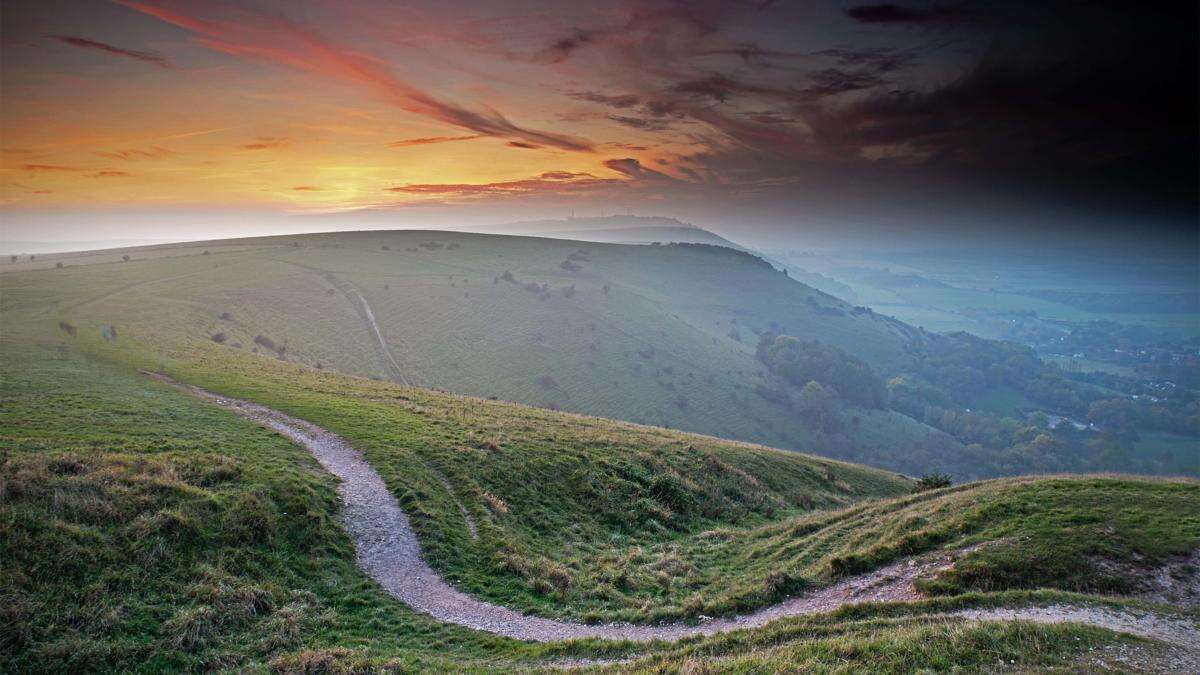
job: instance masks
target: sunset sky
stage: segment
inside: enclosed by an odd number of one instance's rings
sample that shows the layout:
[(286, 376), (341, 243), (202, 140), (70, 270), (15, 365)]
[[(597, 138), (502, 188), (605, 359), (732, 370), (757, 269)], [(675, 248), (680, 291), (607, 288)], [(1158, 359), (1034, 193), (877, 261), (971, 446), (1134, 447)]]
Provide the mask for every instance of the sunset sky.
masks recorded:
[(6, 238), (20, 240), (201, 236), (317, 228), (299, 223), (435, 226), (617, 211), (674, 216), (737, 234), (740, 227), (794, 233), (813, 228), (905, 226), (916, 222), (947, 229), (1195, 232), (1197, 202), (1197, 3), (1136, 3), (1099, 1), (898, 3), (749, 1), (482, 2), (128, 0), (7, 0), (2, 11), (0, 217)]

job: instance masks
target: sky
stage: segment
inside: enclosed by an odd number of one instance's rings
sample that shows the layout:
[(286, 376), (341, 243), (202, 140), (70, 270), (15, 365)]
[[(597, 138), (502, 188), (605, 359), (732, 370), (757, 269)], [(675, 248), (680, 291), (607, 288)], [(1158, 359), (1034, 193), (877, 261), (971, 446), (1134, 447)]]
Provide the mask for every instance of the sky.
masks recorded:
[(867, 3), (770, 0), (443, 1), (6, 0), (0, 8), (0, 226), (7, 241), (198, 238), (365, 227), (440, 227), (619, 212), (672, 216), (743, 239), (800, 243), (821, 233), (868, 240), (892, 237), (955, 240), (1158, 242), (1196, 246), (1198, 197), (1197, 3), (1095, 0)]

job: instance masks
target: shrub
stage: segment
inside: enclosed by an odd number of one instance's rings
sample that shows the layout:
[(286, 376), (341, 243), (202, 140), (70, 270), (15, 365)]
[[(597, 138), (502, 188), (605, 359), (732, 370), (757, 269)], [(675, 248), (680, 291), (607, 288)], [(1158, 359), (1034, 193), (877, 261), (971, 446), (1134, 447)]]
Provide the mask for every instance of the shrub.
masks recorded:
[(256, 335), (254, 339), (255, 344), (259, 345), (269, 350), (273, 351), (282, 356), (286, 351), (286, 345), (277, 345), (273, 340), (266, 336), (262, 335)]
[(60, 321), (58, 325), (61, 330), (72, 336), (76, 336), (76, 329), (73, 325), (69, 323), (64, 321)]
[(130, 261), (131, 257), (127, 254), (122, 256), (122, 260), (125, 262), (126, 262)]
[(576, 289), (574, 285), (566, 287), (561, 288), (561, 292), (564, 298), (573, 298), (576, 294)]
[(570, 260), (565, 260), (560, 264), (560, 268), (566, 271), (571, 272), (577, 272), (582, 270), (582, 266)]
[(920, 492), (952, 486), (952, 479), (949, 474), (935, 473), (928, 473), (919, 478), (914, 488), (914, 492)]
[(61, 269), (64, 267), (64, 263), (60, 262), (57, 262), (56, 264), (56, 268)]
[(232, 320), (233, 316), (230, 312), (223, 312), (219, 315), (219, 319), (227, 321)]
[(212, 341), (218, 344), (222, 344), (226, 342), (227, 337), (225, 333), (221, 332), (216, 332), (211, 335), (210, 338)]

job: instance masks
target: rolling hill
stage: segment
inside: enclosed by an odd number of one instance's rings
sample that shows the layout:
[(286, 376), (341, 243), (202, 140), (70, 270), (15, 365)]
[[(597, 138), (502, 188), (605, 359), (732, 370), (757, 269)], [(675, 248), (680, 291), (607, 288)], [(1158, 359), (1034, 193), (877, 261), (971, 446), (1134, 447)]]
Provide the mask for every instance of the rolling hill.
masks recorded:
[(412, 231), (347, 233), (233, 240), (37, 259), (14, 267), (44, 266), (46, 272), (33, 278), (63, 294), (59, 319), (95, 332), (107, 324), (166, 353), (201, 342), (223, 354), (251, 353), (343, 373), (821, 453), (917, 473), (952, 465), (961, 445), (950, 436), (892, 410), (846, 406), (841, 431), (833, 437), (800, 418), (791, 407), (765, 397), (774, 380), (756, 354), (758, 334), (772, 328), (833, 344), (887, 372), (904, 369), (914, 346), (928, 339), (923, 333), (881, 315), (861, 311), (792, 280), (752, 255), (725, 248), (700, 245), (630, 246), (525, 237)]
[[(294, 358), (295, 335), (257, 342), (258, 354), (232, 329), (223, 341), (188, 337), (192, 319), (213, 309), (186, 295), (189, 286), (210, 292), (266, 247), (223, 255), (215, 245), (175, 259), (169, 277), (129, 278), (129, 270), (168, 258), (4, 274), (0, 302), (0, 591), (0, 669), (10, 673), (40, 670), (517, 671), (573, 667), (656, 672), (703, 668), (905, 671), (944, 668), (1101, 668), (1112, 658), (1153, 671), (1196, 657), (1183, 645), (1197, 629), (1186, 607), (1196, 571), (1187, 565), (1200, 542), (1200, 489), (1195, 482), (1109, 476), (1006, 479), (914, 493), (914, 481), (886, 471), (755, 445), (347, 376)], [(874, 570), (910, 569), (918, 589), (828, 614), (782, 618), (751, 630), (654, 643), (591, 640), (523, 642), (437, 620), (394, 598), (355, 562), (355, 513), (341, 508), (346, 493), (301, 444), (321, 435), (314, 426), (291, 439), (238, 413), (229, 396), (280, 411), (344, 438), (408, 516), (426, 562), (447, 583), (474, 597), (528, 614), (588, 624), (618, 621), (649, 628), (737, 615), (869, 580)], [(294, 280), (274, 287), (278, 297), (338, 298), (339, 284), (298, 287)], [(246, 308), (270, 309), (260, 303), (234, 307), (207, 330), (252, 319)], [(152, 371), (215, 393), (208, 400), (138, 372)], [(1131, 630), (1167, 643), (1126, 638), (1096, 626)], [(360, 320), (352, 302), (328, 322)], [(368, 367), (380, 367), (369, 341), (360, 353)], [(1004, 615), (1048, 618), (1045, 624), (1007, 622)], [(1177, 589), (1146, 583), (1175, 574)]]

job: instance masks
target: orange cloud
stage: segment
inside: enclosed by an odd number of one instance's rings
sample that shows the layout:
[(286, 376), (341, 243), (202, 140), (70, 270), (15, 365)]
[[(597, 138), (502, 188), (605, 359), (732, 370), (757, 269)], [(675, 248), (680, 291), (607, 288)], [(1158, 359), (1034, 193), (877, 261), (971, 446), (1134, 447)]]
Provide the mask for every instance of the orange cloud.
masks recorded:
[(477, 135), (449, 136), (429, 137), (405, 139), (389, 143), (389, 147), (399, 148), (431, 144), (472, 140), (482, 137)]
[(254, 142), (249, 143), (239, 146), (243, 149), (250, 150), (262, 150), (283, 147), (290, 145), (291, 141), (287, 138), (275, 137), (257, 137)]
[(81, 169), (77, 167), (66, 166), (62, 165), (40, 164), (26, 164), (22, 167), (24, 171), (35, 172), (71, 172), (80, 171)]
[[(282, 17), (268, 15), (247, 9), (233, 9), (216, 2), (195, 3), (166, 0), (139, 2), (132, 0), (116, 0), (121, 4), (200, 35), (200, 43), (214, 50), (243, 58), (261, 60), (358, 84), (370, 88), (400, 109), (479, 134), (572, 151), (591, 152), (594, 148), (589, 141), (561, 134), (524, 128), (512, 122), (496, 110), (477, 112), (440, 100), (396, 75), (380, 61), (345, 49)], [(237, 20), (216, 20), (201, 18), (197, 13), (216, 7), (224, 16), (236, 16)]]
[(162, 158), (181, 155), (178, 152), (157, 146), (153, 146), (145, 149), (134, 148), (110, 151), (98, 151), (94, 152), (95, 155), (106, 158), (127, 161)]

